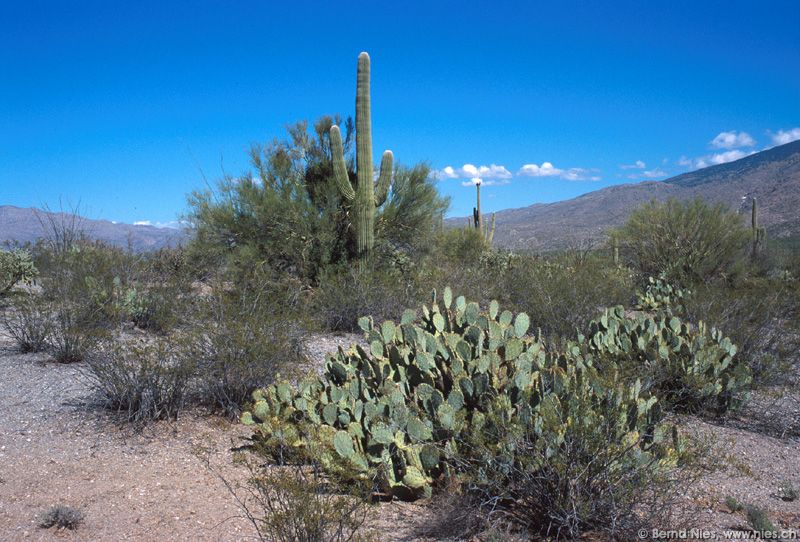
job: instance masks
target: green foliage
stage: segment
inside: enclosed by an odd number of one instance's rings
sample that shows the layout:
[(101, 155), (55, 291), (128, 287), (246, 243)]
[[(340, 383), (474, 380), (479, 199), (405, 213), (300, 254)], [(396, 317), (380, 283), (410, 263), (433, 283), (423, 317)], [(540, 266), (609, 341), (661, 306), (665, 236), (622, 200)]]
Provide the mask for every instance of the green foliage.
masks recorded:
[(590, 336), (566, 343), (562, 350), (549, 350), (530, 334), (530, 320), (526, 314), (501, 311), (498, 302), (492, 302), (486, 312), (462, 297), (454, 298), (449, 287), (429, 306), (423, 305), (421, 315), (407, 309), (398, 325), (388, 320), (378, 325), (369, 316), (358, 320), (370, 347), (357, 346), (328, 357), (324, 376), (304, 379), (295, 390), (287, 381), (253, 393), (253, 407), (241, 416), (244, 423), (253, 425), (260, 449), (274, 457), (304, 456), (309, 448), (317, 449), (322, 467), (332, 469), (342, 458), (365, 479), (375, 478), (382, 493), (410, 499), (429, 494), (435, 480), (446, 474), (459, 455), (459, 443), (489, 425), (521, 423), (520, 431), (537, 435), (534, 444), (544, 459), (558, 454), (571, 423), (588, 431), (603, 427), (604, 437), (621, 450), (637, 448), (636, 454), (646, 453), (663, 438), (653, 385), (623, 378), (620, 366), (638, 353), (650, 353), (653, 348), (676, 358), (670, 366), (674, 373), (686, 358), (693, 363), (681, 378), (701, 388), (694, 392), (726, 404), (738, 381), (738, 369), (726, 370), (736, 349), (715, 332), (710, 335), (702, 328), (692, 332), (674, 316), (668, 323), (654, 318), (626, 318), (622, 308), (614, 309), (592, 324)]
[(21, 282), (29, 285), (38, 275), (38, 271), (32, 259), (30, 252), (24, 250), (17, 249), (9, 251), (0, 250), (0, 295), (6, 294), (17, 284)]
[(489, 295), (515, 311), (523, 311), (530, 315), (533, 328), (541, 331), (544, 337), (555, 338), (570, 338), (604, 307), (619, 305), (628, 305), (633, 287), (632, 277), (625, 269), (607, 266), (595, 255), (587, 257), (583, 263), (578, 265), (563, 257), (543, 258), (520, 256), (507, 272), (496, 278), (491, 274), (485, 279), (491, 286)]
[(748, 279), (735, 285), (717, 284), (697, 285), (690, 296), (685, 300), (685, 313), (688, 321), (704, 321), (711, 327), (724, 330), (739, 349), (737, 358), (748, 365), (757, 385), (783, 385), (791, 381), (793, 373), (791, 366), (794, 355), (800, 347), (800, 338), (798, 326), (800, 311), (800, 291), (792, 284), (781, 281), (758, 279)]
[[(348, 118), (343, 139), (340, 129), (341, 117), (324, 116), (314, 124), (314, 135), (309, 134), (307, 122), (300, 122), (288, 128), (289, 138), (284, 141), (276, 140), (266, 147), (253, 146), (251, 157), (257, 176), (250, 174), (240, 179), (227, 178), (219, 183), (216, 190), (196, 191), (189, 198), (190, 211), (188, 219), (196, 234), (189, 251), (193, 259), (240, 268), (266, 263), (273, 269), (315, 283), (329, 266), (357, 259), (362, 268), (376, 245), (382, 243), (407, 253), (429, 250), (431, 237), (449, 203), (449, 199), (440, 197), (429, 174), (429, 166), (422, 164), (409, 168), (398, 167), (392, 188), (393, 159), (390, 150), (384, 153), (377, 185), (373, 178), (369, 83), (369, 56), (363, 53), (359, 56), (357, 88), (356, 128)], [(349, 159), (355, 133), (355, 160)]]
[(710, 206), (701, 200), (681, 201), (672, 199), (664, 203), (653, 201), (633, 211), (628, 220), (615, 234), (623, 251), (623, 255), (641, 276), (659, 276), (663, 274), (667, 280), (682, 282), (704, 282), (719, 276), (729, 276), (733, 273), (749, 237), (741, 216), (725, 209), (723, 205)]
[(415, 276), (406, 276), (400, 270), (387, 265), (368, 265), (360, 271), (348, 266), (333, 268), (323, 275), (311, 301), (312, 313), (324, 328), (335, 331), (358, 331), (358, 317), (369, 314), (380, 321), (402, 312), (405, 307), (414, 305), (421, 294), (421, 288)]

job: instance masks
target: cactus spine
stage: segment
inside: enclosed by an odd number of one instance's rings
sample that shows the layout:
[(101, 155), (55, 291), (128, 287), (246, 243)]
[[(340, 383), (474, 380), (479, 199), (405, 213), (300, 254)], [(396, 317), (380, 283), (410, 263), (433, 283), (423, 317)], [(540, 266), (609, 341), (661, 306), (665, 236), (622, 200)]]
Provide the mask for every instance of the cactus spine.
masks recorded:
[(763, 227), (759, 227), (758, 222), (758, 210), (757, 199), (753, 197), (752, 204), (751, 218), (752, 230), (752, 256), (755, 258), (762, 249), (766, 242), (766, 229)]
[(362, 268), (374, 245), (374, 225), (376, 208), (385, 202), (392, 179), (393, 155), (388, 149), (383, 153), (377, 187), (374, 183), (371, 126), (370, 82), (370, 57), (365, 51), (358, 56), (356, 107), (356, 186), (353, 187), (348, 174), (344, 157), (342, 140), (339, 126), (331, 125), (330, 136), (333, 161), (334, 177), (342, 197), (352, 205), (352, 220), (355, 230), (356, 244), (359, 267)]
[(476, 188), (476, 207), (473, 208), (473, 220), (472, 224), (479, 232), (490, 245), (491, 245), (495, 229), (495, 213), (492, 214), (491, 223), (484, 228), (483, 220), (481, 211), (480, 188), (482, 183), (478, 180), (475, 184)]

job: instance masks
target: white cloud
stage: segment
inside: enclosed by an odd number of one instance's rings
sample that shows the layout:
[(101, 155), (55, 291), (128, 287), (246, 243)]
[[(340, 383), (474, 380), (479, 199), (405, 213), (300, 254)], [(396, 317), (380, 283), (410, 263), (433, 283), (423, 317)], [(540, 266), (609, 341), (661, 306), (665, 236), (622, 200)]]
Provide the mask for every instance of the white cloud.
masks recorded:
[(755, 140), (746, 132), (726, 131), (720, 133), (709, 143), (712, 148), (719, 149), (733, 149), (743, 147), (750, 147), (755, 145)]
[(637, 169), (645, 169), (646, 167), (646, 163), (641, 160), (637, 160), (635, 163), (631, 164), (623, 164), (619, 166), (620, 168), (624, 170)]
[(714, 154), (707, 158), (712, 165), (716, 165), (734, 161), (744, 157), (750, 154), (755, 154), (752, 151), (748, 153), (740, 150), (731, 150), (725, 152)]
[(445, 179), (470, 179), (461, 184), (465, 186), (471, 186), (479, 183), (485, 186), (508, 184), (513, 176), (511, 172), (504, 166), (495, 164), (478, 166), (468, 163), (458, 168), (447, 166), (437, 173), (437, 177)]
[(800, 127), (796, 127), (789, 130), (780, 130), (776, 133), (770, 133), (770, 137), (775, 145), (781, 145), (789, 143), (800, 139)]
[(534, 164), (526, 164), (522, 166), (518, 172), (518, 175), (532, 177), (555, 177), (567, 180), (574, 181), (589, 180), (594, 181), (601, 180), (599, 176), (590, 174), (590, 170), (583, 168), (575, 168), (563, 169), (555, 167), (551, 162), (544, 162), (540, 165)]
[(677, 163), (681, 166), (691, 169), (699, 169), (714, 165), (722, 164), (734, 161), (756, 153), (753, 151), (747, 152), (737, 149), (727, 151), (703, 156), (695, 158), (688, 158), (682, 155)]

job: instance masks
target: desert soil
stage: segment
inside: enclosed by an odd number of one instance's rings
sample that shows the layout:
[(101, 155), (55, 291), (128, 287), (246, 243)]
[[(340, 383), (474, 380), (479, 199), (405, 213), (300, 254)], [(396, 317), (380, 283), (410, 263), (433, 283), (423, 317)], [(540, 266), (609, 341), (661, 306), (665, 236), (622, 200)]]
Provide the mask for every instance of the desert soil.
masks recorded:
[[(17, 354), (10, 339), (0, 334), (0, 540), (154, 540), (254, 540), (254, 529), (243, 519), (235, 501), (218, 476), (236, 483), (245, 479), (242, 470), (232, 464), (232, 451), (249, 432), (243, 427), (196, 411), (185, 414), (176, 422), (152, 424), (139, 433), (117, 423), (111, 415), (92, 407), (91, 393), (81, 376), (82, 364), (62, 365), (51, 362), (44, 354)], [(684, 421), (686, 427), (710, 438), (723, 459), (722, 468), (703, 477), (700, 483), (683, 491), (690, 513), (682, 518), (680, 527), (733, 528), (746, 524), (743, 512), (731, 513), (723, 502), (728, 495), (764, 508), (779, 526), (800, 528), (800, 501), (786, 502), (777, 497), (778, 484), (785, 479), (800, 489), (800, 440), (795, 433), (766, 437), (744, 414), (737, 422), (719, 426), (691, 418)], [(431, 514), (425, 503), (394, 503), (377, 506), (369, 523), (380, 540), (412, 540)], [(79, 508), (84, 514), (84, 523), (74, 531), (38, 528), (40, 514), (56, 503)], [(355, 336), (315, 336), (309, 349), (317, 360), (340, 344), (349, 344)], [(781, 419), (800, 419), (796, 394), (791, 397)]]

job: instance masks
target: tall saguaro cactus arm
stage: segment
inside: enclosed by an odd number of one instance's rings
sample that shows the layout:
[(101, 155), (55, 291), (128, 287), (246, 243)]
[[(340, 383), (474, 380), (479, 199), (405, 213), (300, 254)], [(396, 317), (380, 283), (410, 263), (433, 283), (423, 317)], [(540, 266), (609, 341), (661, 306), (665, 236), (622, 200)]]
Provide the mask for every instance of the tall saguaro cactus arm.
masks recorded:
[(375, 199), (376, 206), (380, 206), (386, 201), (391, 183), (393, 170), (393, 152), (387, 149), (383, 154), (380, 168), (380, 172), (376, 188)]
[(350, 182), (344, 157), (343, 145), (339, 126), (333, 125), (330, 130), (330, 137), (333, 165), (333, 172), (336, 183), (343, 198), (348, 201), (352, 201), (356, 195)]

